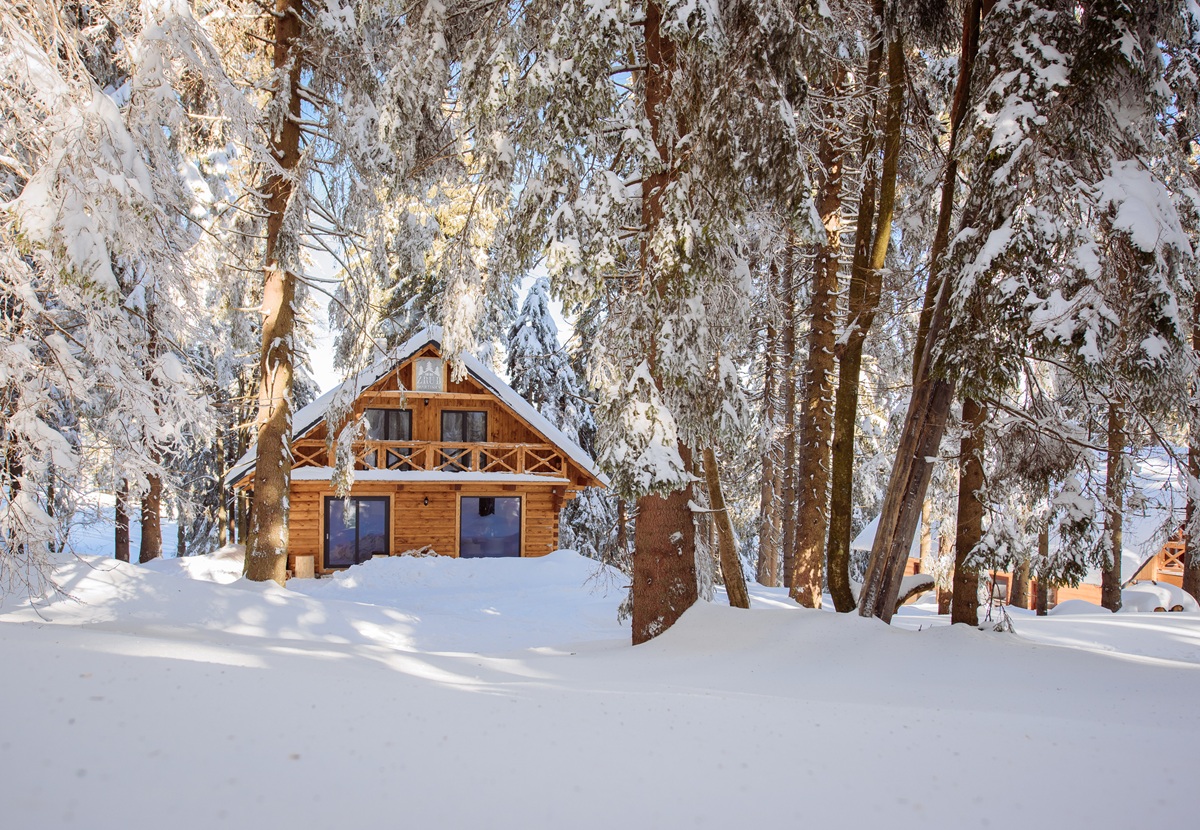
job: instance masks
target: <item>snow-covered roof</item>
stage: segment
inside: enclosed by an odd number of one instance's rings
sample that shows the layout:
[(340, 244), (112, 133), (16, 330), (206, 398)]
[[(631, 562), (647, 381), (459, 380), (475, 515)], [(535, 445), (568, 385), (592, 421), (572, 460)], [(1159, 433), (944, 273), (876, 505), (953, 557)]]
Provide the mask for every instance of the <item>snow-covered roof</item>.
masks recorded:
[[(851, 543), (851, 550), (870, 552), (876, 536), (880, 517), (876, 515), (860, 532)], [(920, 554), (920, 536), (921, 522), (919, 517), (917, 527), (910, 550), (910, 558), (918, 558)], [(931, 549), (936, 553), (938, 546), (937, 527), (935, 523), (931, 531)]]
[[(441, 347), (442, 331), (441, 326), (429, 326), (366, 369), (323, 394), (293, 415), (292, 440), (300, 439), (323, 421), (335, 402), (347, 405), (401, 364), (430, 344)], [(474, 356), (464, 352), (459, 357), (472, 377), (488, 389), (545, 439), (563, 452), (572, 462), (604, 484), (608, 485), (608, 479), (598, 468), (590, 456)], [(225, 476), (227, 484), (239, 480), (254, 467), (257, 445), (252, 445)], [(464, 473), (447, 473), (456, 481), (466, 481)], [(514, 482), (514, 474), (496, 474), (508, 482)], [(298, 468), (292, 472), (293, 478), (304, 479), (297, 475), (307, 468)], [(356, 471), (355, 479), (365, 479), (365, 471)], [(547, 476), (535, 476), (531, 480), (547, 482)], [(417, 480), (408, 473), (405, 480)]]

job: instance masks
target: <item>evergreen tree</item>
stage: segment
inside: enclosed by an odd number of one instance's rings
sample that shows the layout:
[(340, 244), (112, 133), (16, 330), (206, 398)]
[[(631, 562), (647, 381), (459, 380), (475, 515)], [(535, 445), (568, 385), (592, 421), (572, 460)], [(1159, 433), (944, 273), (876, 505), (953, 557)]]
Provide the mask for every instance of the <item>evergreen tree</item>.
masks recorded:
[[(195, 123), (214, 99), (228, 103), (232, 121), (239, 109), (208, 34), (185, 5), (124, 3), (71, 5), (31, 3), (0, 9), (0, 62), (7, 80), (0, 88), (0, 109), (4, 110), (3, 215), (0, 219), (0, 256), (3, 260), (4, 406), (5, 475), (0, 503), (6, 529), (0, 575), (6, 583), (32, 588), (45, 569), (47, 552), (62, 545), (69, 505), (85, 483), (80, 458), (97, 450), (111, 457), (133, 496), (151, 493), (172, 477), (161, 461), (168, 449), (181, 448), (190, 427), (203, 430), (206, 410), (182, 355), (198, 316), (197, 287), (209, 280), (199, 251), (203, 194), (192, 186), (193, 159), (208, 139)], [(206, 100), (197, 102), (196, 89), (208, 90)]]
[[(506, 345), (508, 373), (512, 387), (570, 439), (590, 453), (594, 447), (595, 424), (576, 372), (559, 341), (557, 327), (550, 309), (549, 280), (543, 277), (535, 280), (527, 293), (518, 316), (509, 331)], [(590, 558), (609, 563), (619, 562), (621, 558), (612, 549), (615, 543), (616, 510), (612, 497), (601, 490), (589, 487), (565, 505), (560, 518), (560, 545)]]

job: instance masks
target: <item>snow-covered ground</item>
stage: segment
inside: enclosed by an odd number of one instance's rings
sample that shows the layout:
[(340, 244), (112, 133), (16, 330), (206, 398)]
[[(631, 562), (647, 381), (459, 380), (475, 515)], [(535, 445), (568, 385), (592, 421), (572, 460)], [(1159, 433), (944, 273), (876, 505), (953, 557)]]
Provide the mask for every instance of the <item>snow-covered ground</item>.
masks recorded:
[(570, 552), (535, 560), (392, 559), (369, 562), (331, 580), (293, 582), (289, 589), (243, 582), (235, 550), (219, 555), (130, 566), (101, 558), (70, 559), (57, 573), (70, 598), (0, 604), (0, 696), (7, 708), (0, 734), (0, 813), (4, 827), (174, 828), (252, 827), (627, 828), (816, 826), (1115, 827), (1191, 825), (1200, 712), (1190, 704), (1200, 683), (1200, 613), (1056, 614), (1047, 618), (1015, 616), (1016, 636), (947, 626), (927, 604), (905, 609), (895, 625), (797, 608), (779, 591), (755, 587), (750, 612), (702, 602), (656, 641), (632, 649), (616, 614), (624, 582)]

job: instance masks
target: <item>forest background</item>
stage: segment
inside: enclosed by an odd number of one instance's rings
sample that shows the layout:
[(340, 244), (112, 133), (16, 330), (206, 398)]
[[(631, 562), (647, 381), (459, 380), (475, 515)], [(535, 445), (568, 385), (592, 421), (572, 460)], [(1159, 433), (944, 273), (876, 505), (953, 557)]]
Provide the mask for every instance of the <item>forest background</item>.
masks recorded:
[[(338, 366), (349, 375), (430, 323), (443, 326), (445, 353), (475, 352), (599, 460), (613, 485), (570, 504), (562, 543), (630, 572), (634, 642), (653, 638), (719, 579), (737, 604), (744, 570), (816, 608), (826, 588), (837, 610), (891, 618), (916, 525), (940, 524), (938, 550), (924, 537), (921, 567), (941, 581), (954, 621), (975, 622), (980, 571), (1006, 569), (1043, 592), (1102, 567), (1106, 608), (1120, 607), (1122, 517), (1140, 498), (1131, 471), (1150, 453), (1175, 464), (1188, 515), (1164, 519), (1164, 533), (1195, 533), (1197, 296), (1199, 7), (1193, 2), (978, 0), (646, 2), (353, 2), (349, 0), (34, 2), (0, 8), (0, 438), (0, 574), (8, 591), (41, 592), (79, 504), (97, 489), (115, 495), (118, 557), (134, 514), (142, 524), (140, 561), (160, 555), (163, 510), (178, 516), (180, 553), (244, 541), (249, 578), (284, 580), (291, 413), (315, 392), (306, 359), (318, 307), (328, 305)], [(224, 472), (252, 445), (258, 456), (252, 504), (224, 487)], [(851, 535), (872, 516), (881, 516), (870, 559), (851, 559)], [(574, 331), (563, 349), (547, 308), (558, 299)], [(1200, 597), (1200, 557), (1189, 544), (1184, 587)], [(336, 276), (314, 276), (314, 253), (337, 262)], [(541, 268), (545, 273), (521, 299), (514, 288)]]

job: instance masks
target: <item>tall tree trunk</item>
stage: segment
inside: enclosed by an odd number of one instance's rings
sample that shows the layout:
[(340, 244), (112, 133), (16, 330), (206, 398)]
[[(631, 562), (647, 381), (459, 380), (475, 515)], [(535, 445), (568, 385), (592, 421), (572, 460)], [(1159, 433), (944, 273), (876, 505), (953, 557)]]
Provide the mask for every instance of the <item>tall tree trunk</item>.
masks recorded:
[[(841, 225), (843, 162), (843, 137), (839, 127), (824, 130), (819, 155), (825, 179), (818, 202), (818, 209), (826, 235), (817, 250), (809, 310), (808, 354), (798, 432), (801, 444), (797, 466), (798, 494), (795, 547), (791, 596), (804, 607), (820, 608), (822, 603), (823, 570), (828, 516), (828, 495), (832, 431), (833, 383)], [(828, 89), (831, 105), (826, 119), (835, 126), (838, 122), (837, 101), (842, 90), (842, 77), (840, 72)]]
[[(759, 547), (756, 568), (756, 581), (762, 585), (772, 587), (778, 584), (779, 558), (778, 542), (779, 518), (778, 492), (779, 484), (777, 457), (775, 389), (775, 368), (777, 337), (774, 325), (769, 322), (766, 327), (766, 339), (764, 351), (764, 420), (767, 444), (763, 452), (760, 490)], [(773, 273), (770, 279), (773, 284), (775, 277)]]
[[(1200, 484), (1200, 410), (1200, 389), (1195, 378), (1193, 380), (1188, 451), (1188, 472), (1190, 479), (1187, 490), (1188, 496), (1186, 503), (1184, 570), (1182, 588), (1200, 603), (1200, 539), (1196, 538), (1196, 504), (1197, 488)], [(1200, 291), (1194, 297), (1192, 344), (1193, 356), (1200, 359)], [(1194, 177), (1200, 185), (1200, 174), (1193, 173)]]
[(1027, 558), (1020, 561), (1012, 574), (1012, 585), (1009, 602), (1012, 606), (1026, 609), (1030, 608), (1031, 579), (1030, 574), (1030, 563)]
[(237, 511), (237, 542), (243, 545), (248, 545), (249, 541), (250, 519), (252, 503), (251, 498), (247, 494), (242, 491), (238, 491), (235, 499), (235, 503)]
[(948, 241), (957, 171), (956, 144), (969, 99), (970, 78), (977, 53), (981, 20), (991, 6), (993, 0), (969, 0), (964, 18), (959, 73), (952, 110), (949, 158), (943, 181), (938, 226), (930, 256), (932, 286), (926, 296), (937, 296), (928, 324), (918, 333), (913, 390), (897, 450), (860, 599), (859, 614), (891, 621), (909, 551), (932, 471), (930, 459), (936, 458), (954, 396), (953, 380), (932, 377), (933, 344), (941, 337), (949, 301), (948, 285), (940, 277), (940, 262)]
[(1122, 583), (1121, 565), (1123, 542), (1123, 506), (1125, 483), (1125, 468), (1123, 456), (1127, 444), (1125, 415), (1121, 403), (1115, 401), (1109, 403), (1108, 414), (1107, 435), (1105, 540), (1111, 557), (1102, 570), (1101, 603), (1104, 608), (1114, 612), (1119, 611), (1122, 603), (1121, 592)]
[[(1039, 617), (1048, 615), (1051, 588), (1048, 579), (1043, 575), (1039, 574), (1036, 580), (1036, 612)], [(1049, 527), (1045, 526), (1038, 533), (1038, 551), (1039, 561), (1045, 563), (1049, 555)]]
[(918, 567), (920, 573), (929, 573), (933, 572), (932, 551), (932, 532), (931, 528), (932, 502), (928, 495), (922, 503), (919, 536), (919, 552)]
[[(835, 402), (831, 474), (830, 521), (827, 557), (829, 587), (835, 610), (849, 613), (856, 605), (849, 578), (855, 435), (864, 343), (873, 323), (882, 290), (882, 273), (890, 240), (894, 212), (899, 151), (901, 145), (905, 80), (902, 44), (897, 36), (888, 45), (888, 92), (884, 128), (883, 174), (879, 186), (878, 212), (874, 205), (875, 184), (872, 165), (868, 165), (868, 174), (860, 201), (854, 260), (849, 291), (845, 343), (839, 356), (839, 379)], [(869, 124), (864, 133), (863, 159), (874, 155), (874, 131)], [(876, 2), (876, 14), (881, 27), (880, 43), (873, 47), (872, 54), (882, 46), (882, 4)], [(875, 59), (874, 77), (878, 83), (880, 56)], [(869, 58), (868, 83), (873, 75)], [(875, 228), (872, 234), (871, 223), (874, 214)]]
[[(1200, 542), (1194, 535), (1196, 503), (1194, 497), (1189, 497), (1186, 505), (1184, 570), (1182, 588), (1200, 603)], [(1193, 431), (1189, 439), (1188, 460), (1189, 475), (1193, 482), (1200, 481), (1200, 442)], [(1189, 493), (1193, 493), (1196, 485), (1189, 482)]]
[(218, 538), (218, 547), (223, 548), (230, 543), (230, 528), (229, 489), (225, 481), (225, 476), (228, 471), (228, 461), (225, 443), (225, 431), (223, 423), (218, 429), (215, 438), (214, 456), (217, 460), (217, 479), (216, 483), (217, 493), (217, 513), (216, 517)]
[[(634, 531), (632, 632), (634, 645), (645, 642), (666, 630), (698, 599), (695, 534), (691, 510), (692, 490), (690, 485), (665, 497), (655, 495), (645, 496), (638, 500), (638, 513)], [(680, 452), (687, 467), (691, 467), (690, 451), (681, 446)]]
[(256, 581), (274, 580), (282, 585), (286, 578), (286, 556), (288, 548), (288, 500), (291, 464), (291, 404), (294, 364), (294, 306), (296, 278), (281, 258), (288, 242), (283, 238), (284, 217), (294, 191), (293, 175), (300, 161), (300, 80), (302, 61), (299, 41), (304, 0), (276, 0), (274, 18), (273, 64), (280, 77), (280, 87), (274, 91), (275, 100), (282, 100), (288, 116), (272, 130), (272, 153), (280, 168), (272, 173), (266, 182), (266, 250), (262, 307), (263, 325), (259, 369), (258, 415), (256, 420), (257, 448), (250, 536), (246, 554), (246, 577)]
[(120, 561), (130, 562), (130, 526), (128, 498), (129, 494), (128, 481), (122, 476), (118, 482), (115, 494), (115, 521), (114, 538), (115, 558)]
[[(139, 551), (139, 563), (145, 563), (162, 556), (161, 513), (162, 483), (160, 476), (152, 475), (148, 477), (148, 489), (141, 502), (141, 537)], [(150, 457), (153, 462), (158, 463), (157, 452), (151, 452)]]
[(626, 502), (622, 497), (617, 500), (617, 523), (616, 544), (622, 563), (626, 563), (629, 555), (628, 526)]
[[(952, 588), (952, 580), (949, 589), (940, 578), (937, 583), (937, 602), (939, 615), (949, 615), (951, 611), (953, 595)], [(951, 554), (952, 542), (943, 525), (943, 530), (939, 533), (938, 544), (938, 558), (943, 559)]]
[(702, 452), (711, 513), (716, 532), (720, 566), (730, 605), (739, 608), (750, 608), (750, 602), (744, 574), (736, 543), (732, 522), (729, 516), (720, 480), (719, 469), (714, 451), (706, 446)]
[[(698, 598), (694, 522), (690, 507), (692, 488), (689, 484), (664, 496), (648, 495), (639, 498), (635, 532), (632, 632), (634, 645), (644, 642), (668, 629)], [(646, 51), (645, 116), (650, 127), (651, 137), (665, 165), (645, 176), (641, 209), (643, 230), (641, 253), (643, 277), (649, 290), (661, 293), (663, 276), (658, 272), (648, 243), (663, 220), (663, 197), (672, 177), (673, 149), (662, 124), (663, 111), (672, 94), (672, 76), (677, 67), (675, 44), (661, 32), (662, 10), (656, 1), (646, 5), (644, 33)], [(680, 442), (678, 450), (686, 469), (691, 469), (691, 452)], [(655, 348), (647, 358), (651, 374), (657, 381)]]
[(187, 527), (188, 523), (185, 517), (185, 507), (182, 497), (176, 496), (176, 517), (177, 521), (176, 528), (176, 558), (182, 558), (187, 556)]
[(958, 497), (955, 560), (951, 614), (952, 623), (978, 624), (978, 593), (979, 575), (977, 570), (968, 564), (970, 555), (982, 537), (983, 504), (977, 496), (985, 481), (983, 462), (984, 440), (983, 425), (986, 419), (986, 408), (976, 401), (969, 398), (963, 401), (964, 432), (960, 444), (960, 471)]
[[(139, 563), (145, 563), (162, 556), (161, 513), (162, 487), (161, 476), (149, 474), (147, 490), (141, 501)], [(147, 345), (148, 360), (152, 363), (157, 358), (158, 342), (153, 305), (147, 307), (148, 338)], [(147, 435), (149, 445), (147, 454), (151, 463), (157, 465), (161, 460), (160, 451), (152, 438)], [(148, 366), (146, 370), (146, 377), (153, 389), (157, 387), (151, 376), (152, 368)], [(158, 406), (155, 402), (155, 414), (158, 414)]]
[(796, 525), (797, 484), (796, 455), (796, 386), (795, 369), (796, 347), (795, 304), (795, 274), (796, 260), (793, 237), (789, 229), (786, 264), (783, 276), (781, 298), (784, 313), (782, 375), (782, 424), (784, 432), (782, 465), (783, 495), (780, 507), (781, 519), (782, 574), (784, 587), (791, 588), (794, 574), (794, 560)]

